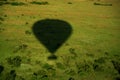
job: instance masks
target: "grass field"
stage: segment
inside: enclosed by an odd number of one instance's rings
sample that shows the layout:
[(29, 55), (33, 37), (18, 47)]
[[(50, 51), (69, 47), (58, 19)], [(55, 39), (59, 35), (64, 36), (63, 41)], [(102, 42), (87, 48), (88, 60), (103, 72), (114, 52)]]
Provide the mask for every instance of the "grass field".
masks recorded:
[[(119, 7), (120, 3), (111, 1), (105, 2), (99, 2), (102, 3), (109, 3), (113, 6), (94, 5), (94, 1), (64, 0), (46, 0), (47, 4), (41, 4), (26, 2), (23, 1), (23, 5), (6, 4), (0, 5), (0, 80), (120, 80), (120, 9)], [(58, 57), (55, 60), (51, 60), (47, 58), (52, 54), (35, 36), (32, 29), (33, 25), (38, 21), (47, 19), (55, 19), (65, 21), (71, 25), (72, 29), (72, 34), (54, 54)]]

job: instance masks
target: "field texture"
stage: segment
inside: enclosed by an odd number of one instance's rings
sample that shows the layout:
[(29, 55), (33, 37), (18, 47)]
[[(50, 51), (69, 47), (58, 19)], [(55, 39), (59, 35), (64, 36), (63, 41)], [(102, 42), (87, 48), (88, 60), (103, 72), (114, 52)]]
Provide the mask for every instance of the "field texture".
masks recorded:
[(34, 1), (30, 0), (12, 1), (7, 1), (1, 0), (0, 3), (0, 80), (120, 80), (120, 1), (103, 1), (95, 1), (91, 0), (87, 1), (79, 0), (38, 0)]

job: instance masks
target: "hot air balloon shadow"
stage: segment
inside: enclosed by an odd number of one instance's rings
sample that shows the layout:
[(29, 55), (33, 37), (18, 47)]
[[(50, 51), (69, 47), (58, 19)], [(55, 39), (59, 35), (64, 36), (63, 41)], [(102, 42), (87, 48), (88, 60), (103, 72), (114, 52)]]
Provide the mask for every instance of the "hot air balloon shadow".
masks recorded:
[(72, 32), (72, 28), (71, 25), (67, 22), (62, 20), (54, 19), (46, 19), (42, 20), (35, 22), (32, 28), (33, 32), (35, 36), (40, 42), (41, 43), (46, 47), (51, 54), (52, 55), (47, 58), (49, 59), (57, 59), (57, 55), (56, 57), (54, 53), (63, 45), (63, 43), (71, 36)]

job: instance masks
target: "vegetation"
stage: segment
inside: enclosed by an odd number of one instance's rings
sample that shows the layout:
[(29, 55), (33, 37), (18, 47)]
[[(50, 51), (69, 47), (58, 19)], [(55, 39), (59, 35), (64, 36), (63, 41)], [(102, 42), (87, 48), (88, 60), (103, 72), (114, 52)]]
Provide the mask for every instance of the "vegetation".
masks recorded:
[(26, 4), (22, 2), (9, 1), (7, 1), (3, 2), (5, 1), (0, 1), (0, 5), (3, 6), (1, 5), (9, 4), (13, 6), (21, 6)]
[[(39, 0), (30, 1), (28, 0), (1, 0), (0, 3), (0, 80), (120, 80), (120, 23), (120, 10), (119, 5), (120, 5), (119, 1), (117, 2), (110, 0), (111, 1), (100, 0), (96, 1), (92, 0), (85, 1), (77, 0)], [(32, 29), (35, 23), (41, 21), (45, 20), (49, 21), (45, 25), (49, 26), (48, 24), (56, 27), (61, 26), (58, 22), (61, 21), (67, 22), (62, 25), (64, 26), (68, 23), (71, 28), (72, 32), (65, 42), (56, 44), (55, 47), (59, 47), (55, 52), (51, 53), (43, 43), (40, 40), (36, 38), (34, 33)], [(44, 34), (49, 36), (53, 34), (61, 40), (65, 34), (59, 35), (55, 34), (54, 30), (46, 28), (51, 32)], [(48, 37), (44, 40), (48, 44), (53, 44), (53, 41), (60, 42), (50, 37)], [(54, 19), (56, 21), (54, 25), (50, 20)], [(37, 26), (43, 26), (42, 22), (41, 24)], [(67, 34), (67, 29), (63, 28), (66, 32)], [(50, 49), (54, 50), (54, 46)], [(40, 32), (36, 32), (39, 34), (40, 36)], [(60, 31), (56, 29), (58, 32)]]
[(0, 75), (1, 73), (4, 69), (4, 68), (1, 64), (0, 67)]
[(44, 5), (48, 5), (49, 3), (45, 1), (46, 2), (41, 2), (33, 1), (29, 3), (33, 4)]
[(95, 1), (94, 5), (98, 5), (105, 6), (112, 6), (112, 4), (108, 3), (96, 3)]
[(19, 67), (21, 64), (21, 57), (20, 56), (16, 56), (13, 58), (11, 57), (7, 58), (7, 60), (8, 64), (12, 65), (16, 67)]

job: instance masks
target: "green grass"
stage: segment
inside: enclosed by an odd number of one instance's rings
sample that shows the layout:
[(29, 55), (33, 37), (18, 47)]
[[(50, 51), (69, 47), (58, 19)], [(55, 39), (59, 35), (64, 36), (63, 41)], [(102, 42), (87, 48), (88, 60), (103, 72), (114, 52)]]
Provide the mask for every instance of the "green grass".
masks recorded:
[[(9, 78), (13, 79), (15, 74), (17, 75), (15, 80), (23, 80), (21, 79), (30, 80), (68, 80), (72, 78), (76, 80), (118, 80), (115, 78), (119, 78), (119, 74), (120, 54), (120, 15), (119, 2), (107, 2), (114, 4), (111, 6), (97, 6), (93, 4), (95, 3), (91, 1), (67, 0), (50, 0), (52, 1), (48, 1), (49, 5), (42, 6), (30, 4), (31, 3), (25, 3), (28, 5), (20, 6), (4, 5), (0, 6), (1, 7), (0, 16), (0, 23), (1, 21), (0, 28), (0, 65), (4, 66), (4, 70), (0, 74), (0, 80), (4, 80), (9, 77)], [(72, 34), (66, 42), (59, 48), (55, 54), (58, 58), (55, 60), (48, 60), (48, 58), (51, 54), (36, 38), (32, 31), (32, 27), (34, 23), (38, 21), (45, 19), (56, 19), (63, 20), (67, 22), (71, 25), (73, 29), (73, 33)], [(17, 67), (8, 63), (7, 58), (8, 58), (12, 57), (12, 61), (17, 55), (21, 58), (21, 65)], [(10, 75), (11, 70), (15, 70), (15, 72), (11, 74)], [(72, 4), (68, 4), (70, 1)]]

